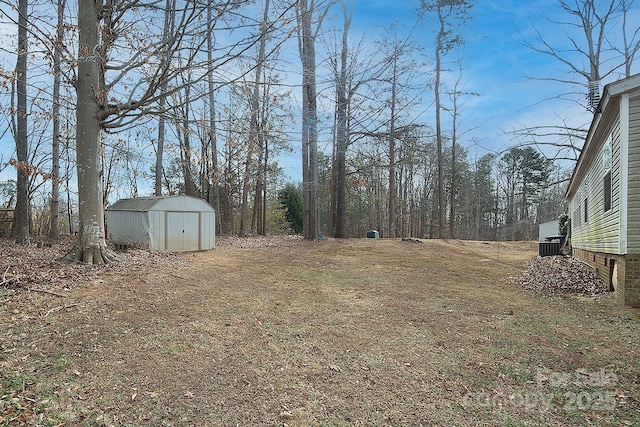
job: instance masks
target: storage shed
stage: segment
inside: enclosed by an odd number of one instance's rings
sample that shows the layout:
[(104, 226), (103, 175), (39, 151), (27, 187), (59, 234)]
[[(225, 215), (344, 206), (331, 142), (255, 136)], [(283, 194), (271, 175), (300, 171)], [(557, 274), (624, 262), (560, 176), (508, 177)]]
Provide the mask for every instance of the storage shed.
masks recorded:
[(119, 200), (106, 208), (106, 221), (108, 237), (114, 244), (140, 244), (151, 249), (175, 251), (202, 250), (207, 250), (215, 247), (215, 211), (208, 203), (201, 199), (188, 196), (180, 195), (163, 197), (143, 197)]

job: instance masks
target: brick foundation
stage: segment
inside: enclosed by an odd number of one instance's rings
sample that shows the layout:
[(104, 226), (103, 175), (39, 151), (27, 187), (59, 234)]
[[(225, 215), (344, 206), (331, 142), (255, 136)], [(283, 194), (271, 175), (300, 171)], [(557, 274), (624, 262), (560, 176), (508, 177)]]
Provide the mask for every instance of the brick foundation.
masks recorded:
[(615, 290), (615, 294), (618, 301), (623, 304), (633, 307), (640, 307), (640, 255), (619, 255), (588, 251), (583, 249), (573, 248), (573, 256), (589, 265), (594, 269), (596, 273), (610, 289)]

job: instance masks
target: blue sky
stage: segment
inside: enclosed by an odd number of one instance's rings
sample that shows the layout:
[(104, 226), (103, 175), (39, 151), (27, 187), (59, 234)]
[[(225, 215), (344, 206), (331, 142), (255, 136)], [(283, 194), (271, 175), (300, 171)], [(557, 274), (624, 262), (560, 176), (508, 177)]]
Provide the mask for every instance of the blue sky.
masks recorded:
[[(469, 130), (460, 142), (468, 148), (470, 157), (476, 157), (488, 152), (499, 152), (517, 143), (507, 132), (526, 126), (555, 123), (561, 120), (570, 120), (573, 124), (582, 125), (590, 121), (591, 114), (569, 103), (555, 100), (542, 101), (566, 90), (566, 86), (549, 81), (527, 79), (527, 76), (564, 78), (566, 70), (556, 61), (547, 56), (533, 52), (525, 46), (525, 40), (534, 41), (534, 26), (551, 43), (561, 45), (568, 41), (562, 29), (551, 24), (548, 19), (560, 19), (557, 0), (478, 0), (478, 4), (471, 10), (472, 17), (461, 30), (465, 38), (463, 82), (464, 90), (480, 94), (466, 99), (462, 108), (460, 124), (462, 131)], [(354, 14), (351, 32), (352, 40), (359, 40), (362, 34), (371, 42), (385, 33), (392, 22), (396, 22), (401, 30), (407, 31), (415, 25), (415, 11), (419, 0), (352, 0)], [(282, 155), (281, 163), (287, 176), (296, 181), (301, 179), (300, 167), (299, 130), (294, 129), (290, 139), (295, 149), (291, 155)], [(416, 28), (414, 36), (427, 50), (432, 49), (433, 30), (427, 25)], [(6, 162), (11, 154), (13, 142), (8, 134), (0, 142), (0, 153)], [(15, 170), (7, 169), (0, 177), (0, 181), (15, 177)], [(630, 15), (640, 26), (640, 3)], [(340, 27), (339, 23), (328, 19), (322, 28)], [(330, 14), (339, 21), (342, 12), (336, 6)], [(432, 112), (428, 110), (424, 117), (424, 122), (433, 123)], [(433, 97), (430, 93), (425, 93), (423, 103), (428, 105)], [(296, 84), (300, 81), (298, 74), (289, 79)], [(299, 59), (292, 58), (294, 68), (299, 68)], [(297, 54), (295, 41), (291, 45), (293, 55)], [(616, 76), (610, 76), (603, 84), (616, 80)], [(294, 89), (295, 98), (300, 99), (299, 89)], [(320, 144), (322, 149), (328, 145), (326, 138)], [(633, 72), (638, 73), (640, 67), (636, 65)], [(332, 123), (324, 123), (325, 128)], [(299, 111), (299, 105), (293, 111)]]
[[(465, 136), (476, 141), (466, 141), (471, 153), (475, 147), (480, 151), (501, 151), (517, 142), (505, 134), (524, 125), (531, 126), (558, 122), (558, 117), (567, 117), (575, 123), (581, 124), (590, 122), (591, 114), (566, 102), (555, 100), (540, 102), (566, 90), (567, 86), (555, 82), (530, 79), (526, 77), (553, 77), (559, 79), (567, 79), (567, 68), (548, 56), (534, 52), (525, 46), (525, 41), (535, 42), (535, 28), (553, 45), (566, 47), (568, 40), (565, 30), (549, 20), (568, 21), (567, 17), (560, 11), (557, 0), (524, 1), (520, 0), (479, 0), (471, 10), (472, 17), (460, 31), (465, 37), (463, 82), (465, 90), (481, 94), (467, 99), (462, 109), (461, 127), (474, 130)], [(415, 0), (383, 1), (354, 0), (354, 30), (375, 34), (388, 27), (390, 20), (398, 20), (408, 29), (415, 21), (414, 12), (419, 2)], [(416, 36), (429, 50), (435, 35), (430, 27), (421, 27), (416, 30)], [(637, 28), (640, 23), (640, 5), (636, 5), (634, 13), (629, 15), (635, 22)], [(609, 83), (619, 76), (610, 76), (603, 84)], [(640, 68), (637, 63), (633, 72), (637, 72)]]
[[(558, 26), (550, 21), (568, 21), (567, 17), (558, 6), (558, 0), (479, 0), (471, 10), (471, 18), (459, 30), (465, 39), (463, 58), (463, 90), (479, 94), (465, 98), (459, 125), (463, 132), (468, 131), (460, 141), (469, 151), (470, 159), (489, 152), (499, 153), (518, 143), (509, 133), (526, 126), (531, 127), (567, 122), (576, 126), (588, 124), (592, 117), (591, 113), (573, 103), (552, 99), (559, 94), (576, 88), (541, 78), (569, 79), (582, 82), (583, 78), (567, 74), (568, 69), (550, 56), (534, 52), (525, 46), (526, 42), (535, 43), (536, 31), (540, 32), (548, 42), (555, 46), (567, 46), (568, 40), (566, 32), (571, 29)], [(373, 40), (388, 31), (392, 23), (397, 23), (400, 30), (409, 31), (415, 26), (418, 0), (373, 0), (352, 0), (354, 11), (351, 34), (353, 40), (359, 40), (362, 35), (367, 39)], [(433, 49), (433, 21), (413, 29), (414, 38), (428, 51)], [(295, 179), (299, 179), (298, 151), (284, 161), (285, 172)], [(635, 20), (636, 28), (640, 23), (640, 4), (629, 17)], [(433, 125), (433, 110), (424, 114), (424, 121)], [(618, 79), (621, 75), (615, 74), (602, 81), (603, 85)], [(424, 105), (432, 102), (433, 96), (429, 93), (424, 93)], [(336, 8), (332, 13), (338, 21), (341, 16), (341, 11)], [(328, 22), (324, 26), (340, 26), (339, 22)], [(639, 72), (640, 57), (632, 73)]]

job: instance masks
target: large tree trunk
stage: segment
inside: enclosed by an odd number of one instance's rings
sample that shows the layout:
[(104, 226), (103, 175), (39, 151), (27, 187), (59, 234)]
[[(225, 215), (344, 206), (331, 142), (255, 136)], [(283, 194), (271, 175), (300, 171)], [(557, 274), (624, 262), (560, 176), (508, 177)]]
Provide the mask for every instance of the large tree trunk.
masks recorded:
[(264, 200), (263, 199), (263, 192), (264, 180), (262, 175), (263, 155), (262, 143), (260, 140), (257, 145), (259, 146), (257, 163), (258, 173), (256, 174), (255, 185), (254, 201), (252, 214), (251, 227), (257, 234), (264, 235), (262, 224), (262, 213)]
[(17, 161), (16, 165), (17, 175), (17, 191), (14, 226), (12, 232), (18, 245), (29, 245), (29, 220), (30, 216), (29, 199), (29, 180), (27, 126), (27, 56), (28, 52), (27, 37), (27, 0), (19, 0), (18, 5), (19, 16), (18, 21), (18, 54), (16, 66), (17, 85), (17, 111), (16, 147)]
[(222, 233), (222, 214), (220, 200), (220, 176), (218, 160), (217, 135), (215, 101), (215, 96), (213, 92), (213, 81), (211, 77), (209, 84), (209, 149), (208, 160), (209, 168), (209, 176), (211, 183), (211, 190), (208, 196), (208, 202), (213, 206), (215, 213), (215, 229), (216, 235)]
[(53, 86), (52, 127), (53, 131), (52, 144), (52, 183), (50, 212), (51, 220), (49, 235), (51, 239), (59, 239), (59, 216), (60, 212), (59, 199), (60, 167), (60, 98), (61, 76), (61, 57), (62, 45), (64, 34), (64, 9), (66, 4), (66, 0), (59, 0), (57, 5), (58, 11), (57, 23), (58, 22), (53, 55), (53, 67), (54, 79)]
[(259, 129), (257, 141), (258, 147), (258, 160), (257, 164), (258, 170), (255, 183), (254, 210), (253, 212), (252, 225), (257, 234), (266, 236), (266, 212), (267, 198), (266, 189), (268, 173), (268, 152), (267, 147), (268, 141), (263, 131), (267, 128), (268, 120), (269, 87), (267, 83), (267, 77), (265, 73), (264, 78), (265, 85), (262, 97), (262, 107), (260, 112)]
[(441, 57), (443, 50), (443, 40), (446, 34), (444, 19), (440, 8), (438, 8), (438, 14), (440, 25), (440, 30), (438, 34), (435, 53), (436, 62), (435, 71), (434, 91), (435, 101), (436, 127), (437, 159), (438, 179), (438, 238), (444, 239), (444, 211), (445, 213), (444, 181), (443, 137), (442, 135), (441, 114), (440, 87), (441, 69)]
[(176, 127), (178, 127), (180, 146), (181, 169), (184, 181), (184, 191), (186, 195), (195, 197), (198, 196), (193, 176), (192, 159), (192, 151), (190, 137), (189, 125), (191, 113), (191, 108), (190, 104), (191, 98), (191, 87), (187, 83), (184, 87), (185, 98), (184, 99), (184, 104), (182, 107), (182, 123)]
[[(209, 120), (209, 147), (210, 151), (209, 160), (209, 172), (211, 183), (211, 193), (208, 199), (215, 211), (216, 231), (216, 235), (222, 231), (222, 213), (220, 207), (220, 194), (219, 190), (220, 184), (220, 178), (218, 162), (217, 135), (215, 89), (213, 72), (209, 72), (207, 82), (208, 82)], [(214, 63), (213, 53), (214, 47), (213, 33), (214, 19), (214, 5), (210, 4), (207, 9), (207, 19), (209, 28), (207, 34), (207, 54), (208, 62), (212, 67)]]
[[(158, 123), (158, 133), (155, 164), (154, 179), (154, 196), (162, 196), (162, 188), (163, 166), (164, 147), (165, 137), (165, 118), (161, 116)], [(160, 108), (163, 109), (167, 99), (163, 97), (160, 102)]]
[(253, 156), (259, 141), (260, 124), (259, 120), (260, 112), (260, 82), (262, 75), (262, 67), (265, 59), (266, 39), (268, 26), (269, 0), (265, 1), (258, 56), (255, 71), (255, 78), (251, 100), (251, 114), (250, 121), (249, 140), (243, 185), (240, 225), (240, 236), (245, 236), (247, 231), (248, 200), (248, 196), (250, 184), (254, 167), (253, 162)]
[(264, 75), (263, 80), (265, 82), (264, 89), (262, 97), (261, 128), (260, 136), (259, 140), (263, 156), (261, 179), (262, 196), (261, 227), (259, 234), (267, 236), (267, 217), (268, 197), (269, 171), (269, 139), (268, 132), (271, 112), (269, 103), (272, 98), (271, 91), (271, 85), (266, 83), (271, 83), (267, 75), (266, 68), (262, 71)]
[(343, 4), (344, 25), (342, 39), (342, 46), (340, 60), (340, 69), (336, 84), (337, 105), (336, 112), (337, 120), (335, 158), (334, 166), (337, 169), (335, 175), (336, 180), (335, 185), (335, 201), (334, 218), (332, 222), (334, 227), (334, 237), (339, 238), (343, 238), (347, 237), (346, 232), (346, 152), (348, 144), (348, 107), (347, 88), (348, 34), (352, 15), (348, 10), (346, 4)]
[(451, 165), (450, 202), (449, 225), (449, 238), (455, 239), (456, 197), (457, 174), (456, 161), (456, 149), (457, 127), (457, 94), (454, 93), (452, 120), (452, 142)]
[(264, 144), (264, 154), (263, 173), (262, 196), (263, 203), (262, 208), (262, 229), (261, 234), (265, 236), (267, 235), (267, 190), (269, 162), (269, 152), (268, 141), (269, 140), (265, 139)]
[(397, 224), (396, 213), (397, 197), (396, 174), (396, 160), (395, 156), (396, 146), (396, 136), (395, 121), (397, 94), (397, 54), (394, 54), (393, 61), (394, 61), (392, 73), (392, 86), (390, 122), (389, 131), (389, 194), (388, 198), (389, 220), (389, 237), (394, 239), (397, 235)]
[[(159, 101), (160, 114), (158, 125), (158, 135), (156, 151), (154, 185), (154, 196), (162, 196), (163, 161), (165, 140), (165, 128), (166, 124), (165, 113), (167, 101), (165, 97), (161, 97)], [(163, 32), (163, 41), (166, 43), (173, 33), (175, 25), (175, 0), (166, 0), (165, 5), (165, 12)], [(160, 86), (160, 93), (165, 93), (167, 90), (167, 82), (163, 81)], [(162, 60), (167, 63), (170, 59), (166, 53), (162, 55)]]
[(76, 142), (79, 212), (79, 225), (77, 242), (70, 252), (63, 258), (68, 261), (95, 264), (107, 263), (116, 259), (115, 254), (106, 246), (104, 219), (104, 210), (99, 170), (100, 166), (100, 136), (101, 110), (97, 97), (103, 95), (100, 83), (100, 55), (95, 54), (99, 52), (101, 3), (90, 0), (78, 0), (78, 29), (79, 37), (77, 95), (77, 129)]
[(312, 20), (314, 1), (302, 0), (298, 4), (299, 32), (299, 49), (302, 66), (302, 154), (303, 190), (303, 232), (305, 240), (315, 240), (319, 237), (318, 222), (318, 196), (317, 155), (317, 119), (316, 78), (315, 37), (312, 27)]

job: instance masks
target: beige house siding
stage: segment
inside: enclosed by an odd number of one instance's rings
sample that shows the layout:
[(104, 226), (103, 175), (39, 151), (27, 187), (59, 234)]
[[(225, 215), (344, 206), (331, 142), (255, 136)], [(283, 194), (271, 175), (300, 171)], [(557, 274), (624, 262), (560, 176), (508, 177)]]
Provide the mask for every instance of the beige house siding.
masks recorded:
[[(595, 115), (566, 193), (571, 209), (571, 243), (574, 256), (591, 265), (597, 273), (616, 293), (616, 297), (621, 303), (640, 308), (640, 74), (606, 85), (599, 110)], [(604, 212), (605, 164), (603, 146), (611, 140), (611, 209)], [(588, 212), (586, 222), (584, 217), (585, 199)]]
[(628, 120), (628, 148), (629, 152), (628, 171), (628, 196), (627, 215), (629, 219), (627, 227), (627, 253), (640, 254), (640, 95), (633, 96), (628, 98), (629, 111)]
[[(599, 143), (594, 146), (594, 159), (570, 204), (572, 211), (572, 247), (598, 252), (619, 253), (620, 241), (620, 127), (619, 114), (615, 114), (615, 119), (608, 123), (606, 128), (598, 133)], [(605, 212), (604, 207), (604, 174), (605, 176), (603, 151), (605, 144), (610, 140), (611, 145), (612, 199), (611, 209)], [(585, 204), (587, 211), (587, 219), (585, 223)]]

